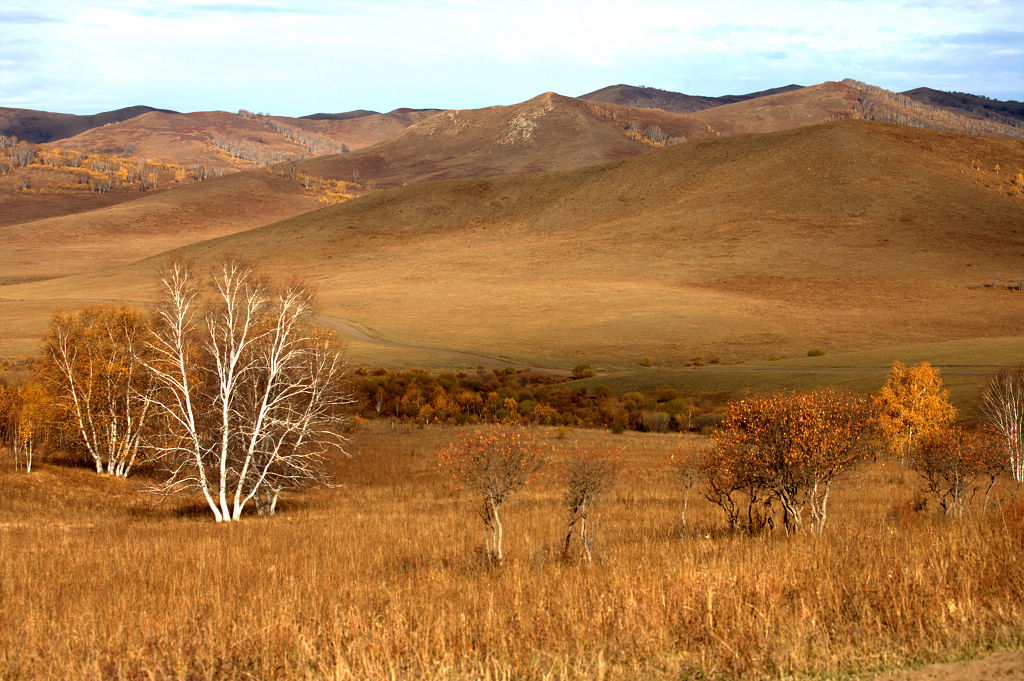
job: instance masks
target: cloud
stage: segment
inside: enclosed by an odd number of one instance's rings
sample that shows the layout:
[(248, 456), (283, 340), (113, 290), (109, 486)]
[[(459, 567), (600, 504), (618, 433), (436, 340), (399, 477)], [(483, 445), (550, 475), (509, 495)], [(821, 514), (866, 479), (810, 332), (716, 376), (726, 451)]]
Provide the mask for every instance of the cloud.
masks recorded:
[(29, 10), (0, 10), (0, 25), (5, 24), (40, 24), (61, 23), (65, 21), (64, 19), (46, 15), (41, 13)]

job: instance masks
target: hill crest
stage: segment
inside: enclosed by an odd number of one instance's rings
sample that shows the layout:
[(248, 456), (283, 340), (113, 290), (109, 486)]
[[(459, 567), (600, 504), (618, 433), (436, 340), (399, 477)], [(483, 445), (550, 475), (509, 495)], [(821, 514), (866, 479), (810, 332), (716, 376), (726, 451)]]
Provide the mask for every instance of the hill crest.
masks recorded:
[(691, 113), (718, 106), (801, 89), (803, 86), (793, 84), (743, 95), (726, 95), (718, 97), (690, 95), (651, 87), (620, 84), (600, 89), (580, 96), (579, 99), (639, 108), (655, 108), (678, 113)]
[(172, 114), (178, 112), (141, 105), (136, 105), (115, 110), (88, 115), (65, 114), (34, 110), (0, 107), (0, 135), (14, 136), (31, 143), (43, 143), (70, 137), (97, 127), (130, 119), (146, 113), (157, 112)]

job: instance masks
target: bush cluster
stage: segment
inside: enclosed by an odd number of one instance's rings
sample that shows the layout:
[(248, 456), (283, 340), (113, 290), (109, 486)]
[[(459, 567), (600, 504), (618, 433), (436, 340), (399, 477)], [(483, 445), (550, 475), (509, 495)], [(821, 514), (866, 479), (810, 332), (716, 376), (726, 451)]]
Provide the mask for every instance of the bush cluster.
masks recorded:
[(712, 414), (715, 404), (690, 398), (675, 389), (664, 389), (646, 394), (638, 391), (616, 394), (610, 387), (582, 385), (569, 379), (513, 368), (435, 374), (417, 369), (404, 371), (360, 368), (351, 377), (354, 389), (361, 402), (361, 415), (365, 418), (390, 417), (423, 424), (444, 423), (460, 425), (474, 423), (508, 423), (611, 428), (616, 431), (683, 432), (713, 425), (717, 416)]

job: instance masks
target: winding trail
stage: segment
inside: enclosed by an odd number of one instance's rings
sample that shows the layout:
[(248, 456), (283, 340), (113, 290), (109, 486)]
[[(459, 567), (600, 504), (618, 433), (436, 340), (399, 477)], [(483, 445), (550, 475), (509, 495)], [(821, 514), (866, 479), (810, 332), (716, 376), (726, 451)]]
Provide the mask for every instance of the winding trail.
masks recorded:
[[(436, 353), (491, 368), (511, 367), (554, 376), (570, 377), (574, 374), (571, 370), (533, 365), (499, 357), (452, 349), (386, 340), (372, 335), (367, 331), (351, 322), (322, 315), (312, 315), (312, 320), (335, 331), (352, 340), (382, 347)], [(884, 376), (890, 372), (890, 368), (866, 369), (828, 367), (816, 368), (715, 366), (711, 367), (689, 367), (688, 371), (738, 373)], [(154, 304), (150, 301), (139, 301), (107, 299), (41, 299), (25, 300), (0, 298), (0, 302), (47, 302), (127, 304), (148, 307)], [(971, 375), (984, 376), (993, 372), (994, 369), (967, 369), (941, 368), (942, 373), (948, 375)]]
[(565, 377), (572, 376), (572, 371), (550, 367), (535, 366), (497, 357), (456, 350), (389, 341), (373, 336), (349, 322), (320, 315), (310, 317), (315, 321), (342, 334), (350, 339), (382, 347), (432, 352), (470, 361), (485, 366), (496, 368), (509, 367), (528, 370), (533, 372)]

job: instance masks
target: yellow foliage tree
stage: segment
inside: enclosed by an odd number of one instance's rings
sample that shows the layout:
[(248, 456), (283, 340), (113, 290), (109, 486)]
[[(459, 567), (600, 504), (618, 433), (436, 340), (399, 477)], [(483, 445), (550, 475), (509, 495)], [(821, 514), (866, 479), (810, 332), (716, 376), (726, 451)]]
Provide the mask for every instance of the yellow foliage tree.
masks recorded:
[(903, 465), (909, 465), (921, 438), (946, 427), (956, 419), (956, 410), (949, 401), (949, 392), (943, 389), (939, 371), (926, 362), (908, 367), (897, 361), (893, 366), (886, 383), (880, 391), (875, 401), (879, 414), (879, 428), (894, 453), (899, 455)]
[(31, 472), (35, 448), (51, 418), (53, 407), (52, 397), (48, 390), (40, 383), (35, 381), (18, 386), (18, 395), (20, 406), (17, 422), (17, 428), (15, 448), (24, 454), (26, 472)]

